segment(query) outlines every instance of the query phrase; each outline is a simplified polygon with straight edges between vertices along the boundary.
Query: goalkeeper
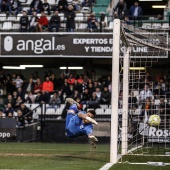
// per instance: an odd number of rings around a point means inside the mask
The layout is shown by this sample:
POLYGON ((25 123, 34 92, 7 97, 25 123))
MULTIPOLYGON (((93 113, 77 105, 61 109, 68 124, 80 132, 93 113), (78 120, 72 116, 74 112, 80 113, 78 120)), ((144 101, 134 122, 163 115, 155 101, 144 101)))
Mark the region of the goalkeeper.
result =
POLYGON ((92 118, 94 118, 96 114, 94 110, 89 110, 87 113, 83 111, 78 111, 78 108, 79 104, 71 98, 67 98, 66 101, 70 103, 71 105, 69 108, 68 112, 67 110, 66 122, 65 129, 66 133, 65 133, 67 137, 72 138, 79 136, 86 135, 87 135, 91 143, 98 141, 98 140, 93 134, 93 126, 92 124, 98 125, 98 123, 92 118))

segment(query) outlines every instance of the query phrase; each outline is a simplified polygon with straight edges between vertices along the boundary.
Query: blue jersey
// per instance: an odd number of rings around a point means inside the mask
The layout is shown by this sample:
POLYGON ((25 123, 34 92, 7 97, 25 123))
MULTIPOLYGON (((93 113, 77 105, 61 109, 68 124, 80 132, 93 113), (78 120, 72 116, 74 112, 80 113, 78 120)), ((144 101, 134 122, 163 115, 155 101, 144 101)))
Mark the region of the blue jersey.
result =
POLYGON ((69 123, 66 124, 66 128, 67 136, 69 137, 73 137, 85 135, 88 135, 92 133, 93 127, 91 123, 85 124, 83 123, 83 119, 79 118, 78 115, 68 113, 67 115, 67 119, 66 117, 67 121, 65 121, 69 123))

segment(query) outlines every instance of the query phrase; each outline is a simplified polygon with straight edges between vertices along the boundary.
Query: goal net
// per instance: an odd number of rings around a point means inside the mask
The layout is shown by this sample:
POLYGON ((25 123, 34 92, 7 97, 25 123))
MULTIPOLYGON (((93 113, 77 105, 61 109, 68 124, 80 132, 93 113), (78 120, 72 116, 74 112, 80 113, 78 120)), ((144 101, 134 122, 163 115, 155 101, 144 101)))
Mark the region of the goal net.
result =
POLYGON ((133 164, 149 164, 159 166, 170 165, 170 97, 168 94, 166 85, 167 81, 165 75, 156 76, 160 70, 158 70, 153 66, 160 64, 158 63, 168 57, 168 51, 170 51, 170 45, 168 35, 168 31, 160 28, 148 29, 137 28, 131 25, 121 23, 120 30, 120 71, 119 80, 120 78, 119 87, 118 114, 118 152, 121 157, 118 162, 127 162, 133 164))

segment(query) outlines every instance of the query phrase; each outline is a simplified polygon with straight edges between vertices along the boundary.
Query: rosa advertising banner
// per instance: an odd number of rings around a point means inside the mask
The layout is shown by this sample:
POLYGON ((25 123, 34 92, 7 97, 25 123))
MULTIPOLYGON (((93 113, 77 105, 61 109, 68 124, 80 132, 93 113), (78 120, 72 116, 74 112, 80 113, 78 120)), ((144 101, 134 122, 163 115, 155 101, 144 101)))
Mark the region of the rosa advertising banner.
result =
POLYGON ((166 143, 170 143, 170 132, 169 128, 164 128, 166 127, 162 128, 164 127, 161 128, 149 126, 148 124, 140 123, 139 124, 139 134, 143 136, 146 136, 144 137, 148 140, 147 141, 152 143, 153 142, 166 143))

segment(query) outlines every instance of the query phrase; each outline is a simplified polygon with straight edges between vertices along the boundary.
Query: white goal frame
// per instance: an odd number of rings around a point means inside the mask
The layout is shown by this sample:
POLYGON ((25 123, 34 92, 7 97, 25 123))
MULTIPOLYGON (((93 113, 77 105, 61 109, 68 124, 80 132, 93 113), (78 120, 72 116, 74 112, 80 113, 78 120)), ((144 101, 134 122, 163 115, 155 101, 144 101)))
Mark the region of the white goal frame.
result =
MULTIPOLYGON (((113 32, 113 48, 112 67, 112 100, 111 104, 112 108, 111 121, 111 129, 110 158, 110 163, 114 163, 113 164, 117 163, 119 157, 118 154, 118 108, 119 88, 119 68, 120 48, 120 20, 118 19, 114 19, 113 32)), ((122 149, 121 151, 122 155, 128 154, 127 153, 127 133, 128 115, 128 86, 129 66, 129 48, 127 47, 124 54, 124 67, 123 74, 124 72, 123 81, 123 95, 127 100, 123 100, 123 104, 122 125, 122 149)))
MULTIPOLYGON (((129 109, 128 107, 129 87, 129 77, 130 55, 130 46, 128 41, 126 41, 126 35, 128 39, 130 37, 132 35, 127 36, 123 29, 122 31, 121 28, 121 21, 118 19, 114 19, 113 24, 113 43, 112 64, 112 97, 111 104, 112 108, 111 119, 111 130, 110 151, 110 163, 112 164, 116 164, 121 157, 128 154, 131 151, 128 151, 128 113, 129 109), (123 38, 125 42, 124 43, 125 49, 123 57, 123 98, 122 117, 121 138, 121 151, 118 150, 118 131, 120 127, 119 126, 118 118, 119 110, 118 106, 119 94, 119 86, 120 82, 119 80, 120 72, 119 74, 120 56, 120 43, 121 37, 123 38)), ((165 47, 159 47, 150 43, 143 43, 144 45, 153 47, 153 48, 162 50, 166 51, 170 51, 170 50, 165 47)), ((156 166, 160 163, 158 162, 149 162, 145 163, 129 163, 132 164, 145 164, 152 165, 152 164, 156 166)), ((163 163, 158 166, 169 165, 170 165, 169 161, 168 163, 163 163)), ((135 39, 135 36, 134 39, 138 44, 142 40, 135 39)), ((137 148, 142 146, 138 146, 138 147, 132 149, 136 150, 137 148)))

